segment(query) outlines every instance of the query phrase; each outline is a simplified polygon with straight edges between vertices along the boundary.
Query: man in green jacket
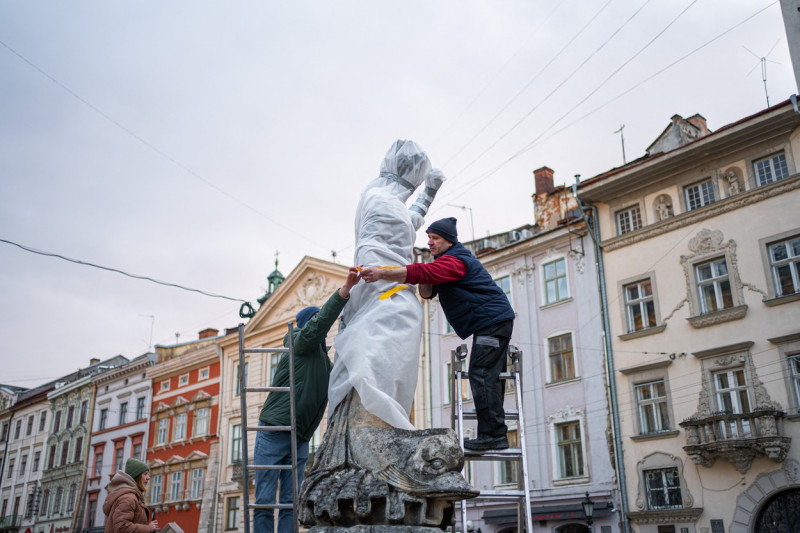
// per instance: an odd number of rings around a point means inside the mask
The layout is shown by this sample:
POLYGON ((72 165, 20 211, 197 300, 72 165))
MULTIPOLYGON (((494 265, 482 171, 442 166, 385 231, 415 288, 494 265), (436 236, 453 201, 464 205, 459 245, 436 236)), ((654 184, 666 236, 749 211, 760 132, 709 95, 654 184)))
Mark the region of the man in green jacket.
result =
MULTIPOLYGON (((294 352, 295 400, 297 437, 297 464, 298 486, 302 483, 305 466, 308 457, 310 440, 320 423, 326 408, 329 377, 332 366, 325 341, 329 331, 336 321, 349 298, 350 289, 360 281, 358 268, 351 267, 343 286, 334 293, 321 308, 307 307, 297 314, 293 340, 294 352)), ((291 465, 291 433, 284 431, 259 431, 255 440, 254 465, 291 465)), ((280 478, 280 503, 291 504, 293 499, 292 469, 275 470, 257 470, 255 476, 256 489, 255 504, 275 504, 278 482, 280 478)), ((285 392, 271 392, 264 403, 259 418, 260 426, 291 426, 289 394, 285 392)), ((255 509, 253 520, 255 533, 274 533, 274 509, 255 509)), ((289 354, 284 354, 280 360, 271 387, 289 387, 289 354)), ((294 529, 294 514, 292 509, 280 509, 278 521, 278 533, 292 533, 294 529)), ((288 333, 283 344, 288 347, 288 333)))

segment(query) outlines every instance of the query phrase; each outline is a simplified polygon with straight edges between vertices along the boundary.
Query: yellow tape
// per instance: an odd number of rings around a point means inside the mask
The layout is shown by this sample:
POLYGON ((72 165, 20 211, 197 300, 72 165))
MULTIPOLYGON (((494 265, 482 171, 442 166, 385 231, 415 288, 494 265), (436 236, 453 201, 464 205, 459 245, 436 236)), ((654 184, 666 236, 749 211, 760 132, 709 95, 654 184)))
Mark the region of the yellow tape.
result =
POLYGON ((402 284, 394 287, 386 291, 379 296, 379 300, 385 300, 389 298, 396 293, 404 289, 408 289, 408 285, 402 284))

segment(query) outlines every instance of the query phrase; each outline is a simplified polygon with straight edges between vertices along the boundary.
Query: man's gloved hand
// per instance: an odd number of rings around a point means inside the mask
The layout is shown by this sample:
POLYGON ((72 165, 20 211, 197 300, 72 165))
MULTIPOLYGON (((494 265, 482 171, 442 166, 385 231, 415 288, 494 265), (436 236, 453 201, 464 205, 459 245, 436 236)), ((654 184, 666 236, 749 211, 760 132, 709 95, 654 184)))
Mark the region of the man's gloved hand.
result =
POLYGON ((446 179, 442 171, 437 168, 435 168, 428 172, 425 179, 426 188, 433 189, 434 193, 438 190, 446 179))

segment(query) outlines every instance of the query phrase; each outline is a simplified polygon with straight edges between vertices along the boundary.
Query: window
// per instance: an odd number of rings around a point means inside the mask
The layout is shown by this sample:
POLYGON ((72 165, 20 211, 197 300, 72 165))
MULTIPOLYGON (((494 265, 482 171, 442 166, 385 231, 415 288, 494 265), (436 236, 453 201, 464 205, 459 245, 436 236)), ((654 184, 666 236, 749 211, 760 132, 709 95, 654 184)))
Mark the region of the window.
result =
POLYGON ((169 422, 169 418, 161 418, 158 422, 158 428, 157 433, 156 444, 165 444, 167 440, 167 434, 169 422))
POLYGON ((270 354, 270 378, 269 382, 270 384, 274 383, 275 376, 280 360, 280 354, 276 353, 270 354))
POLYGON ((227 500, 226 512, 225 529, 228 530, 234 530, 238 529, 239 497, 232 497, 227 500))
POLYGON ((571 332, 566 334, 549 338, 548 341, 549 365, 551 382, 555 382, 575 378, 574 356, 571 332))
POLYGON ((150 485, 150 489, 151 493, 150 502, 152 504, 156 504, 161 503, 161 498, 163 483, 163 477, 160 473, 152 477, 150 485))
POLYGON ((170 501, 177 501, 181 499, 182 485, 182 472, 178 471, 179 472, 172 472, 171 476, 170 487, 170 501))
POLYGON ((179 376, 178 382, 178 386, 185 386, 189 384, 189 373, 179 376))
POLYGON ((710 179, 701 183, 689 186, 684 189, 685 201, 686 201, 687 211, 691 211, 712 203, 715 201, 714 189, 712 181, 710 179))
POLYGON ((8 436, 9 424, 7 423, 3 423, 2 426, 2 432, 0 435, 0 442, 2 442, 6 441, 8 436))
POLYGON ((50 446, 48 459, 47 468, 50 469, 54 468, 54 467, 56 448, 55 444, 54 444, 50 446))
POLYGON ((569 297, 567 284, 566 265, 566 260, 562 258, 543 265, 543 278, 545 305, 557 302, 565 299, 569 297))
MULTIPOLYGON (((717 372, 713 374, 713 379, 717 408, 720 412, 735 414, 751 413, 748 388, 743 368, 717 372)), ((750 421, 746 420, 741 420, 741 434, 735 420, 719 420, 720 436, 725 439, 747 437, 751 435, 750 421)))
POLYGON ((198 370, 198 381, 204 380, 208 379, 210 375, 210 371, 209 367, 205 367, 198 370))
POLYGON ((733 298, 726 260, 724 257, 696 265, 695 268, 700 306, 701 313, 704 314, 728 308, 733 307, 733 298))
POLYGON ((34 456, 32 466, 32 472, 37 472, 39 468, 41 453, 42 452, 38 450, 34 452, 34 456))
POLYGON ((73 483, 70 487, 67 502, 67 512, 72 512, 74 509, 77 492, 77 485, 73 483))
POLYGON ((639 331, 649 328, 655 327, 657 323, 651 279, 648 279, 627 285, 624 288, 628 333, 639 331))
POLYGON ((30 436, 32 434, 34 423, 34 417, 35 416, 31 415, 28 417, 26 429, 26 436, 30 436))
POLYGON ((79 419, 79 423, 82 424, 86 423, 88 414, 88 400, 84 400, 81 404, 79 419))
POLYGON ((790 295, 800 292, 800 237, 796 236, 780 242, 769 245, 769 255, 770 265, 775 287, 775 296, 778 297, 790 295))
POLYGON ((555 425, 557 441, 559 466, 558 477, 563 478, 579 477, 584 475, 583 454, 582 447, 580 423, 576 421, 555 425))
POLYGON ((620 235, 640 229, 642 226, 641 213, 638 205, 621 211, 616 213, 617 229, 618 235, 620 235))
POLYGON ((39 427, 38 431, 40 432, 44 430, 46 426, 46 422, 47 412, 43 411, 40 416, 39 427))
POLYGON ((176 415, 174 431, 173 436, 173 440, 184 440, 186 437, 186 423, 187 417, 186 413, 181 413, 176 415))
POLYGON ((17 420, 15 425, 14 440, 16 440, 20 438, 21 428, 21 420, 17 420))
POLYGON ((136 420, 140 420, 145 418, 145 399, 146 398, 142 397, 137 399, 136 410, 136 420))
POLYGON ((77 437, 74 451, 73 462, 79 462, 82 458, 83 437, 77 437))
POLYGON ((7 478, 12 480, 13 476, 13 468, 14 470, 15 458, 14 460, 13 458, 9 460, 8 465, 7 478))
POLYGON ((647 434, 670 430, 670 426, 666 390, 664 379, 650 382, 635 385, 636 397, 639 415, 640 434, 647 434))
POLYGON ((122 425, 127 423, 128 406, 128 402, 122 402, 120 405, 119 421, 119 425, 122 425))
MULTIPOLYGON (((241 393, 240 371, 240 367, 237 363, 236 368, 234 388, 234 395, 238 397, 241 393)), ((244 364, 244 381, 246 386, 248 376, 248 364, 247 360, 244 364)))
POLYGON ((61 452, 61 456, 59 465, 62 466, 66 465, 68 460, 69 442, 70 441, 64 441, 62 444, 61 452))
POLYGON ((494 280, 496 284, 500 287, 508 299, 509 303, 512 303, 511 290, 511 276, 505 276, 494 280))
POLYGON ((653 510, 680 508, 682 507, 682 500, 680 484, 680 480, 677 468, 666 468, 660 469, 648 470, 644 472, 647 501, 648 509, 653 510))
POLYGON ((95 456, 95 465, 94 474, 95 478, 100 476, 102 472, 103 458, 103 454, 102 452, 98 452, 95 456))
POLYGON ((61 514, 62 503, 63 495, 63 487, 59 486, 56 490, 54 499, 53 508, 53 514, 61 514))
POLYGON ((762 186, 787 178, 789 174, 785 154, 782 153, 753 162, 754 168, 758 183, 758 186, 762 186))
POLYGON ((166 380, 161 381, 160 386, 160 392, 169 391, 170 389, 170 380, 168 379, 166 380))
POLYGON ((50 489, 45 489, 43 493, 41 506, 40 511, 40 516, 44 517, 48 515, 48 511, 50 495, 50 489))
POLYGON ((202 495, 204 478, 204 468, 194 468, 192 471, 191 494, 191 499, 200 499, 202 495))
MULTIPOLYGON (((519 463, 516 461, 501 461, 497 463, 499 468, 498 485, 518 484, 518 467, 519 463)), ((518 431, 515 429, 507 431, 507 437, 510 448, 519 448, 518 431)))
POLYGON ((194 436, 202 436, 207 434, 209 427, 210 409, 205 407, 204 408, 195 409, 194 421, 195 427, 194 436))
POLYGON ((795 400, 795 406, 800 405, 800 352, 796 353, 788 354, 788 359, 795 400))
POLYGON ((133 447, 132 457, 138 459, 143 459, 142 452, 142 444, 140 443, 135 443, 133 447))
POLYGON ((100 431, 106 429, 107 425, 108 415, 108 410, 109 409, 105 408, 100 410, 99 427, 100 431))
POLYGON ((231 449, 230 451, 231 463, 236 463, 241 461, 241 456, 242 448, 241 450, 242 441, 241 424, 236 424, 231 427, 231 449))
POLYGON ((71 428, 73 425, 74 417, 74 413, 75 409, 74 405, 70 405, 68 409, 66 423, 66 428, 71 428))
POLYGON ((20 476, 24 475, 26 470, 28 458, 27 454, 23 455, 22 455, 20 463, 19 474, 20 476))

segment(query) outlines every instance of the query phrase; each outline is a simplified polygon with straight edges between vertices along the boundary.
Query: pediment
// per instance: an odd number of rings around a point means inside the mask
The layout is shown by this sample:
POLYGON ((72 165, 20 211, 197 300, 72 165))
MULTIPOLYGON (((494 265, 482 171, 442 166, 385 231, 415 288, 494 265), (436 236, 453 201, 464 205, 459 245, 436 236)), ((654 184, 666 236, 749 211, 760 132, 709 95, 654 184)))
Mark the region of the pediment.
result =
POLYGON ((169 458, 166 462, 167 465, 170 465, 179 463, 183 463, 185 460, 181 456, 177 455, 173 455, 173 456, 169 458))
POLYGON ((293 320, 298 311, 309 306, 322 306, 344 280, 348 271, 348 266, 338 264, 316 258, 305 256, 260 308, 245 327, 245 335, 249 336, 255 332, 277 327, 284 328, 289 322, 293 320))
POLYGON ((186 461, 191 461, 196 460, 207 459, 208 455, 202 452, 198 451, 193 451, 186 457, 186 461))
POLYGON ((196 403, 202 401, 211 399, 212 397, 210 394, 203 390, 199 390, 192 398, 191 402, 196 403))
POLYGON ((179 396, 173 401, 172 406, 173 408, 177 408, 181 406, 186 405, 190 403, 187 399, 182 396, 179 396))

